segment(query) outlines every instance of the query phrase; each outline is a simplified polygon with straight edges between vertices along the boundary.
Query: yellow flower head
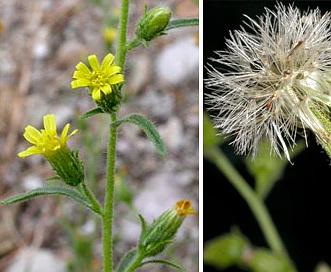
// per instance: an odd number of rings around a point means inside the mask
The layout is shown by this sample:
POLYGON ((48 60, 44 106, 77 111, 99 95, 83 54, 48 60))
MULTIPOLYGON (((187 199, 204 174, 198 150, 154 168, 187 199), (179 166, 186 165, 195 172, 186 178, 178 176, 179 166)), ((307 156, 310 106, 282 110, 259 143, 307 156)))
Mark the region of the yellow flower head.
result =
POLYGON ((197 214, 191 205, 190 201, 186 199, 175 202, 175 206, 174 209, 175 209, 178 216, 185 216, 191 214, 197 214))
POLYGON ((114 60, 114 56, 110 53, 105 56, 100 66, 96 55, 88 55, 88 62, 91 68, 91 71, 84 63, 80 62, 76 65, 76 70, 73 74, 73 79, 74 79, 71 83, 71 88, 84 87, 90 87, 93 100, 97 101, 101 99, 101 91, 105 94, 110 94, 112 91, 111 85, 121 83, 125 80, 123 74, 120 74, 121 70, 121 67, 115 65, 114 60))
POLYGON ((25 126, 25 131, 23 135, 25 139, 33 145, 29 147, 25 150, 18 153, 18 156, 23 158, 31 155, 38 154, 45 154, 56 150, 62 148, 66 148, 66 142, 71 136, 77 132, 77 129, 72 132, 68 135, 69 124, 66 124, 63 129, 60 136, 57 135, 56 127, 56 123, 54 114, 48 114, 43 117, 44 129, 38 130, 31 125, 25 126))

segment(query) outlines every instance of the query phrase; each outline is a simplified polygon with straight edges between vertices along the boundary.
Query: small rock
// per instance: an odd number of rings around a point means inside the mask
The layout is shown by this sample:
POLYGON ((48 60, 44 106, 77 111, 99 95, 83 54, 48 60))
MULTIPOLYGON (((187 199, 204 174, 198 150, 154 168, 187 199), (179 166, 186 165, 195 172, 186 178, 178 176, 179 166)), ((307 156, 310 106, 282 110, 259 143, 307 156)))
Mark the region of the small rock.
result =
POLYGON ((199 50, 192 35, 181 38, 165 47, 160 54, 156 61, 156 70, 160 81, 165 84, 174 85, 178 84, 184 81, 190 75, 194 72, 198 75, 199 65, 199 50))
POLYGON ((43 180, 40 176, 34 175, 29 175, 25 177, 24 177, 22 181, 22 185, 25 190, 27 191, 35 189, 43 186, 44 185, 44 181, 43 180))
POLYGON ((136 57, 132 59, 134 60, 131 60, 132 66, 131 70, 130 79, 127 83, 128 85, 127 87, 129 91, 130 89, 130 94, 135 94, 142 90, 148 83, 148 82, 151 77, 151 58, 146 55, 139 55, 136 57))
POLYGON ((168 149, 173 151, 177 151, 181 149, 184 146, 185 142, 184 131, 182 123, 180 119, 176 117, 173 117, 169 119, 167 123, 159 128, 159 131, 161 136, 164 141, 167 148, 168 149))
POLYGON ((33 52, 33 56, 37 59, 42 59, 48 56, 50 52, 49 37, 49 29, 45 27, 41 27, 38 31, 36 37, 36 41, 34 45, 33 52))

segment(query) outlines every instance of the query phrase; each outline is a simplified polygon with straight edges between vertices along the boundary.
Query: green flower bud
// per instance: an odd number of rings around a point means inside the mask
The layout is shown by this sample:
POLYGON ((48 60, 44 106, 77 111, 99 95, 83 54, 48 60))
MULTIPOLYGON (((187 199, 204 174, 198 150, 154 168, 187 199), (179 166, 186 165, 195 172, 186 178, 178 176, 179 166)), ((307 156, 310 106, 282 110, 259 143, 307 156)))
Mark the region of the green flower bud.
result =
POLYGON ((242 256, 246 248, 248 248, 249 244, 245 237, 236 231, 236 232, 229 233, 213 239, 207 242, 204 248, 204 261, 209 264, 222 269, 226 268, 231 266, 240 264, 242 256))
POLYGON ((174 207, 166 211, 159 217, 154 221, 150 227, 146 227, 146 223, 142 217, 140 217, 142 224, 142 230, 140 238, 138 244, 138 252, 140 256, 143 256, 143 258, 150 257, 154 256, 163 251, 168 244, 171 243, 174 238, 186 215, 194 214, 195 212, 191 205, 189 200, 182 200, 177 202, 174 207))
POLYGON ((140 17, 136 24, 135 29, 135 34, 137 38, 145 42, 145 43, 161 35, 165 34, 164 30, 165 30, 169 22, 172 12, 169 8, 165 7, 156 7, 148 11, 147 10, 147 6, 145 6, 144 14, 140 17))

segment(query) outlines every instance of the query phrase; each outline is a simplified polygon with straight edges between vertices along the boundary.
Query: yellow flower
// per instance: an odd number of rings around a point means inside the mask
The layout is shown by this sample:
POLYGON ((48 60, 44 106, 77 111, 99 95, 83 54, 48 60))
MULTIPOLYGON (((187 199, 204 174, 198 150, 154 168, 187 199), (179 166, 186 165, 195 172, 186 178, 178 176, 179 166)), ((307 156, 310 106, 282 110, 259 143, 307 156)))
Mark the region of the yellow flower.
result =
POLYGON ((175 202, 175 206, 174 209, 175 209, 178 216, 185 216, 191 214, 197 214, 191 205, 190 201, 186 199, 175 202))
POLYGON ((71 83, 71 88, 84 87, 90 87, 93 100, 97 101, 101 99, 101 91, 105 94, 110 94, 112 91, 111 85, 122 83, 124 80, 123 74, 120 74, 121 70, 121 67, 115 65, 114 60, 114 56, 109 53, 104 58, 100 66, 96 55, 88 55, 88 62, 91 68, 91 71, 84 63, 80 62, 76 65, 76 70, 73 74, 73 79, 74 79, 71 83))
POLYGON ((56 127, 56 123, 54 114, 48 114, 43 117, 44 129, 38 130, 31 125, 25 126, 25 131, 23 135, 25 139, 33 145, 29 147, 25 150, 18 153, 18 156, 23 158, 31 155, 38 154, 44 154, 66 147, 66 142, 71 136, 77 132, 77 129, 72 132, 68 135, 69 124, 66 124, 63 129, 60 136, 57 135, 56 127))

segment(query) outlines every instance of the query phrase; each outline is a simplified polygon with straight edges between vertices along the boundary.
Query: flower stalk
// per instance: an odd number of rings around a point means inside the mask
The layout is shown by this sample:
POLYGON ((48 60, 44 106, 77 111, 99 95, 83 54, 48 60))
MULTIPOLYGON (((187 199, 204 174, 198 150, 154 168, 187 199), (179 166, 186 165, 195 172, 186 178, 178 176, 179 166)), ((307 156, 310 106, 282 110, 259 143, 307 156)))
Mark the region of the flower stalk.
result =
POLYGON ((126 40, 127 26, 129 7, 129 0, 122 0, 121 3, 121 8, 119 21, 118 28, 118 36, 116 52, 116 56, 117 64, 121 67, 123 68, 124 66, 126 55, 127 50, 126 49, 126 40))
MULTIPOLYGON (((103 272, 113 272, 112 233, 114 196, 115 158, 116 152, 116 148, 117 126, 109 125, 109 135, 107 151, 106 178, 106 189, 104 201, 102 224, 102 233, 103 255, 103 272)), ((119 21, 118 28, 118 39, 116 51, 116 55, 117 65, 123 69, 125 61, 126 53, 126 34, 129 6, 129 0, 121 0, 121 8, 119 21)), ((115 112, 110 114, 110 124, 116 122, 117 118, 117 113, 115 112)))
POLYGON ((210 148, 206 148, 204 151, 204 156, 216 165, 222 172, 229 181, 236 189, 245 200, 252 211, 258 223, 267 242, 270 247, 275 253, 284 255, 288 256, 286 249, 274 224, 263 202, 237 171, 222 152, 217 148, 214 147, 210 148))
MULTIPOLYGON (((114 198, 114 189, 115 159, 116 147, 117 127, 113 126, 110 126, 109 131, 109 135, 107 151, 106 180, 106 188, 105 192, 103 213, 102 222, 102 233, 103 255, 103 262, 104 272, 113 272, 112 249, 112 226, 114 198)), ((111 122, 115 122, 117 117, 115 112, 111 116, 111 122)))

